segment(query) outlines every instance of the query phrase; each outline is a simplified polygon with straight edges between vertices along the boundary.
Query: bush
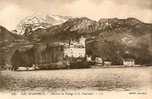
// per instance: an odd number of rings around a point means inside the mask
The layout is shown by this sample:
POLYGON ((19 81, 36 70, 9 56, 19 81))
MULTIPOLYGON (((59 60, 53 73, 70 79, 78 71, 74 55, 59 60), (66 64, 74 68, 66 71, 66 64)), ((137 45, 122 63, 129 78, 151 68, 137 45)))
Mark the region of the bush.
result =
POLYGON ((65 69, 67 67, 64 63, 60 62, 55 63, 47 64, 42 64, 37 67, 41 70, 45 70, 56 69, 65 69))
POLYGON ((6 87, 6 83, 4 78, 1 73, 0 71, 0 91, 4 88, 6 87))
POLYGON ((90 68, 90 66, 88 62, 83 61, 81 62, 75 62, 70 64, 70 68, 73 69, 88 68, 90 68))

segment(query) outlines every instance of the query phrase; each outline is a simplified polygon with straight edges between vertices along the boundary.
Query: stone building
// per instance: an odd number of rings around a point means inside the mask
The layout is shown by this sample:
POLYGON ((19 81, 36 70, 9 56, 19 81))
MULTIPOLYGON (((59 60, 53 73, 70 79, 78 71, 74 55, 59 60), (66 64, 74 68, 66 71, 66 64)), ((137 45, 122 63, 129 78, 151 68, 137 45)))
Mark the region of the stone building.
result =
POLYGON ((71 41, 70 44, 65 44, 64 52, 64 56, 73 57, 73 58, 77 58, 81 57, 81 58, 85 57, 86 53, 85 40, 87 40, 83 37, 82 37, 78 40, 80 41, 71 41))
POLYGON ((126 52, 123 56, 123 65, 126 66, 135 66, 135 56, 130 53, 131 52, 126 51, 126 52))

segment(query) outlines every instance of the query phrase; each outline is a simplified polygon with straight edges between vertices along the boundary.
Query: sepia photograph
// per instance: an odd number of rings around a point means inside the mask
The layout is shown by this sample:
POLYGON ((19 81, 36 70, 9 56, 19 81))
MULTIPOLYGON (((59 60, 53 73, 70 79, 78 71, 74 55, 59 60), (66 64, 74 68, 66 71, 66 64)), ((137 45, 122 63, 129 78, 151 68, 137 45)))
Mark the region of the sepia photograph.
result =
POLYGON ((80 96, 102 96, 106 94, 112 98, 112 93, 118 99, 122 95, 133 96, 137 95, 139 99, 143 99, 152 96, 152 0, 0 0, 0 96, 7 95, 15 96, 19 95, 24 96, 34 96, 38 95, 45 96, 47 95, 52 96, 73 96, 71 97, 80 96))

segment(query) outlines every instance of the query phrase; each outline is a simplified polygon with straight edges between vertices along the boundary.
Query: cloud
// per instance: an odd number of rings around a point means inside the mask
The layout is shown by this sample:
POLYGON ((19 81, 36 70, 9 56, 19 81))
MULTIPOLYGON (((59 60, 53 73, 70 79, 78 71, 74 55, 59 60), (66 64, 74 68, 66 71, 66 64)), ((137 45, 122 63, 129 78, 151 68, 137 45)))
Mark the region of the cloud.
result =
POLYGON ((51 14, 55 14, 71 16, 77 17, 78 16, 85 16, 94 19, 98 19, 104 17, 104 18, 109 17, 116 17, 121 18, 134 17, 139 19, 145 22, 152 22, 152 0, 1 0, 0 7, 0 24, 3 25, 11 30, 12 29, 16 26, 19 21, 20 20, 27 16, 30 16, 35 14, 42 15, 51 14))
POLYGON ((100 4, 105 1, 110 1, 114 3, 117 3, 119 5, 128 5, 141 8, 145 8, 152 9, 152 0, 88 0, 92 2, 92 3, 99 4, 100 4))
POLYGON ((48 0, 2 0, 0 4, 0 25, 2 25, 9 29, 10 30, 15 29, 20 20, 23 19, 28 16, 35 15, 40 15, 53 14, 58 13, 58 14, 62 13, 62 9, 64 4, 70 0, 62 0, 62 2, 59 2, 59 0, 50 0, 52 1, 48 0), (66 2, 63 2, 64 1, 66 2))
POLYGON ((12 27, 13 29, 15 24, 13 23, 16 23, 18 18, 19 20, 20 18, 18 17, 22 15, 19 13, 23 12, 19 10, 17 6, 11 5, 9 5, 1 9, 0 14, 0 24, 10 29, 11 29, 12 27))
MULTIPOLYGON (((69 13, 73 13, 70 15, 74 15, 77 16, 75 15, 85 16, 89 16, 89 17, 97 19, 101 17, 116 17, 120 18, 135 17, 143 21, 147 22, 151 22, 152 16, 151 9, 146 9, 140 8, 136 6, 132 6, 126 3, 124 4, 117 3, 119 0, 117 2, 113 2, 117 0, 100 0, 102 1, 97 0, 93 1, 93 0, 92 1, 88 0, 81 0, 83 1, 78 1, 68 5, 67 8, 69 8, 69 13)), ((136 0, 133 2, 138 1, 136 0)), ((125 0, 128 1, 130 0, 125 0)))

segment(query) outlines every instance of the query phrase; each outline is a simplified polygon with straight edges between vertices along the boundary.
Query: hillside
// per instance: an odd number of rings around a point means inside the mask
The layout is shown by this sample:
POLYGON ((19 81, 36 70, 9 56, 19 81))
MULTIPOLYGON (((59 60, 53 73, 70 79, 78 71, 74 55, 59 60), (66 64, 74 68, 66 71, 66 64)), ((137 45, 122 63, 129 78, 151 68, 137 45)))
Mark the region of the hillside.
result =
POLYGON ((140 21, 140 20, 134 18, 120 19, 116 18, 106 19, 100 19, 99 21, 95 21, 87 18, 85 17, 81 17, 83 18, 72 18, 67 21, 64 23, 57 25, 51 27, 47 29, 39 29, 30 33, 31 34, 27 36, 31 41, 36 40, 40 42, 65 41, 64 40, 76 39, 83 35, 83 36, 87 38, 87 43, 86 41, 87 47, 87 53, 96 56, 100 56, 104 58, 106 60, 112 60, 115 64, 116 62, 122 59, 126 52, 128 52, 134 56, 138 60, 137 63, 144 64, 142 63, 147 62, 147 64, 151 64, 152 54, 152 24, 148 24, 140 21))
POLYGON ((151 65, 152 63, 152 24, 148 24, 140 21, 140 20, 133 18, 122 19, 114 18, 105 19, 101 18, 99 21, 95 21, 90 19, 86 17, 82 17, 80 18, 70 18, 66 21, 63 23, 56 25, 52 25, 51 27, 43 28, 38 28, 34 30, 30 31, 26 31, 25 34, 19 36, 10 32, 6 29, 3 27, 1 27, 0 37, 1 45, 2 43, 3 47, 1 47, 1 50, 6 51, 6 49, 10 49, 7 51, 12 54, 12 49, 14 49, 20 47, 24 47, 24 45, 32 45, 36 43, 41 43, 41 44, 45 43, 59 41, 57 42, 62 42, 73 39, 77 40, 79 37, 83 36, 87 38, 86 43, 86 48, 87 54, 96 57, 94 56, 99 56, 103 58, 105 60, 109 60, 113 62, 113 64, 121 64, 122 60, 126 53, 132 54, 131 55, 137 60, 135 61, 139 64, 144 64, 151 65), (3 42, 8 42, 7 44, 3 42))
POLYGON ((63 40, 75 38, 79 37, 79 36, 95 32, 97 29, 96 24, 97 26, 97 22, 89 19, 85 17, 81 18, 72 18, 67 21, 64 23, 57 25, 51 27, 47 29, 39 29, 30 33, 31 34, 27 36, 30 38, 36 37, 40 38, 40 40, 45 42, 46 41, 50 41, 51 38, 58 40, 63 40))
POLYGON ((7 42, 12 41, 18 38, 17 35, 10 32, 4 27, 2 26, 0 26, 0 41, 2 42, 5 41, 5 42, 9 41, 7 42))
POLYGON ((100 19, 99 21, 95 21, 87 18, 85 17, 81 17, 83 18, 72 18, 67 21, 64 23, 57 25, 51 27, 46 29, 39 29, 31 32, 34 32, 29 34, 31 35, 27 35, 30 37, 37 35, 38 36, 42 39, 40 40, 46 40, 52 37, 53 36, 57 37, 59 39, 66 39, 67 36, 67 40, 69 36, 74 38, 80 35, 92 35, 96 36, 100 34, 105 34, 110 35, 110 32, 112 35, 112 32, 119 33, 129 33, 133 35, 134 36, 140 36, 142 35, 151 33, 152 29, 151 30, 152 25, 151 24, 147 24, 140 21, 134 18, 122 19, 113 18, 111 19, 100 19), (63 36, 67 35, 66 36, 66 37, 63 36), (39 33, 40 32, 42 33, 39 33), (106 33, 107 32, 109 33, 106 33))
POLYGON ((13 53, 14 50, 18 47, 23 46, 21 45, 27 42, 22 35, 18 35, 11 32, 6 29, 5 27, 1 26, 0 27, 0 65, 4 65, 5 63, 9 63, 9 59, 13 53))

